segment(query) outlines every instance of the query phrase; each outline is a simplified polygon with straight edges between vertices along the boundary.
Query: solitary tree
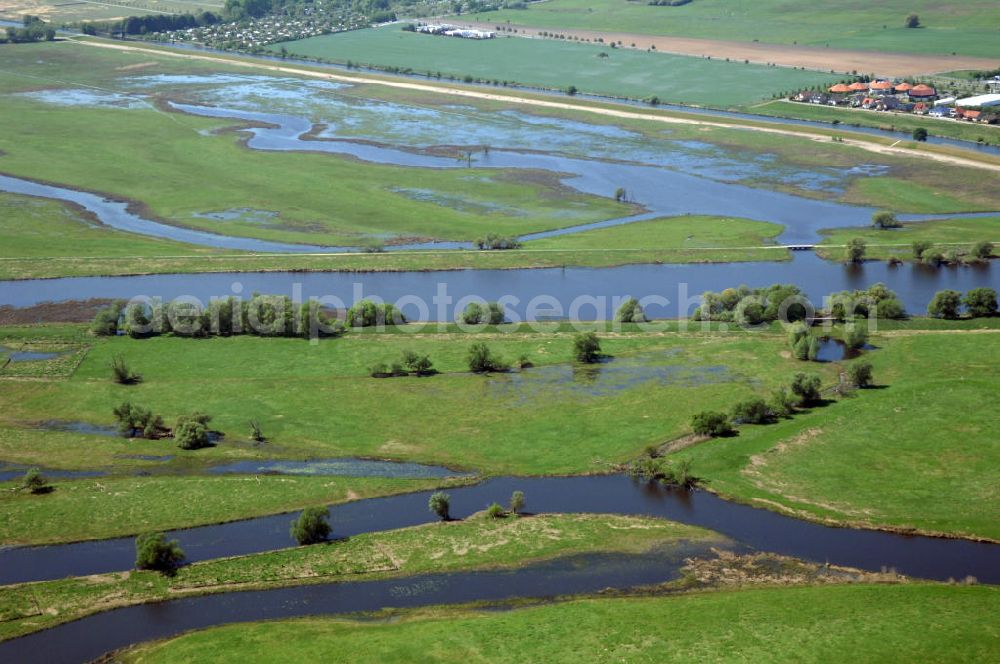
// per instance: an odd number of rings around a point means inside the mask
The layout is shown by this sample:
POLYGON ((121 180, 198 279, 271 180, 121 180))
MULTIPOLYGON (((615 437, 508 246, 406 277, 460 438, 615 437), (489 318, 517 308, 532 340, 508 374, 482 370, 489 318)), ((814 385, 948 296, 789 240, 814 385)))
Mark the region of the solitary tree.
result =
POLYGON ((867 362, 860 362, 849 365, 847 373, 848 379, 853 385, 859 388, 865 388, 871 386, 873 382, 872 369, 872 365, 867 362))
POLYGON ((516 515, 524 508, 526 501, 524 493, 520 490, 516 490, 511 494, 510 505, 510 512, 516 515))
POLYGON ((648 321, 638 300, 634 297, 630 297, 620 306, 615 315, 615 320, 624 323, 640 323, 648 321))
POLYGON ((922 127, 918 127, 913 130, 912 135, 913 140, 920 142, 926 142, 928 135, 928 130, 922 127))
POLYGON ((948 289, 937 292, 931 301, 928 306, 928 314, 933 317, 948 319, 957 319, 959 316, 959 311, 961 304, 961 295, 958 291, 948 289))
POLYGON ((429 499, 428 506, 429 511, 437 515, 442 521, 446 521, 450 520, 450 496, 446 493, 439 491, 431 495, 429 499))
POLYGON ((187 450, 194 450, 209 447, 210 443, 207 426, 212 419, 210 415, 195 413, 194 414, 180 417, 174 432, 174 436, 179 448, 187 450))
POLYGON ((576 336, 574 340, 574 355, 577 360, 584 363, 594 363, 600 358, 601 352, 600 342, 597 336, 594 332, 586 332, 576 336))
POLYGON ((149 533, 136 537, 136 560, 135 564, 137 569, 155 570, 167 575, 172 575, 185 558, 185 554, 176 540, 166 540, 164 533, 149 533))
POLYGON ((912 243, 913 258, 920 260, 923 258, 925 252, 932 247, 932 243, 927 241, 916 241, 912 243))
POLYGON ((853 238, 846 244, 846 258, 849 263, 859 263, 863 261, 866 251, 866 244, 864 240, 860 238, 853 238))
POLYGON ((110 365, 113 381, 119 384, 126 385, 132 385, 142 381, 142 377, 139 373, 132 371, 124 357, 120 354, 116 354, 113 358, 110 365))
POLYGON ((493 354, 489 347, 484 342, 478 342, 470 346, 468 353, 468 363, 470 370, 475 373, 482 373, 504 371, 508 370, 508 365, 502 360, 493 354))
POLYGON ((703 411, 694 415, 692 419, 692 428, 694 432, 699 435, 706 435, 714 437, 725 436, 732 434, 733 430, 728 417, 725 413, 710 411, 703 411))
POLYGON ((793 394, 797 396, 803 405, 808 405, 818 402, 820 399, 821 377, 815 374, 796 373, 790 387, 793 394))
POLYGON ((963 301, 969 313, 972 317, 985 317, 997 315, 998 305, 997 292, 992 288, 983 287, 969 290, 963 299, 963 301))
POLYGON ((921 27, 919 16, 916 14, 911 14, 906 17, 904 27, 913 29, 921 27))
POLYGON ((974 244, 972 248, 972 255, 976 258, 982 260, 989 259, 992 255, 994 248, 994 243, 987 241, 981 241, 974 244))
POLYGON ((53 489, 47 480, 38 468, 31 468, 25 474, 22 481, 22 487, 34 494, 39 494, 48 493, 53 489))
POLYGON ((322 506, 315 506, 304 509, 298 517, 291 522, 290 535, 301 545, 308 545, 322 542, 327 540, 332 530, 328 522, 329 510, 322 506))
POLYGON ((486 511, 488 516, 493 519, 497 519, 501 518, 505 516, 505 512, 503 508, 499 503, 493 502, 488 506, 486 511))
POLYGON ((877 211, 872 216, 872 224, 875 228, 882 229, 898 228, 901 226, 894 213, 886 211, 877 211))

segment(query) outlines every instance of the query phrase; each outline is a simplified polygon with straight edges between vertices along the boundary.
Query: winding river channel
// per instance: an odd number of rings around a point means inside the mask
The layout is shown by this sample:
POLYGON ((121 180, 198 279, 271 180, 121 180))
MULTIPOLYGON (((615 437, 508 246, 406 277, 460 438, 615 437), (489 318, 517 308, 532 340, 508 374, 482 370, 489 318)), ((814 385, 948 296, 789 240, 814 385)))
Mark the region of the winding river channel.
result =
MULTIPOLYGON (((912 313, 922 312, 937 289, 1000 288, 1000 271, 993 265, 947 268, 871 263, 847 267, 798 251, 790 261, 765 263, 624 266, 604 269, 464 270, 450 272, 342 273, 217 273, 71 278, 0 282, 0 304, 21 307, 43 302, 144 296, 164 298, 246 296, 255 291, 301 297, 334 297, 347 306, 367 296, 399 303, 411 320, 453 320, 462 298, 505 299, 508 311, 525 321, 547 318, 610 319, 620 297, 659 298, 643 302, 650 317, 673 317, 690 315, 702 292, 746 284, 753 287, 779 282, 797 284, 817 304, 825 294, 885 283, 912 313)), ((707 553, 704 549, 682 547, 640 555, 585 555, 534 564, 520 570, 449 573, 365 582, 357 581, 195 597, 109 611, 0 644, 0 661, 78 662, 136 642, 228 622, 528 596, 540 597, 662 582, 676 578, 685 557, 707 553)), ((906 575, 941 580, 974 576, 981 582, 1000 583, 1000 546, 969 541, 824 526, 724 500, 708 492, 672 490, 619 475, 567 477, 498 477, 451 490, 452 513, 461 519, 522 489, 533 512, 582 512, 656 516, 713 529, 729 539, 727 546, 739 550, 764 550, 815 561, 875 570, 888 566, 906 575)), ((767 165, 719 157, 710 147, 691 142, 666 156, 648 148, 641 136, 547 118, 541 127, 521 127, 525 141, 592 141, 580 152, 491 149, 475 153, 474 166, 496 169, 536 169, 559 174, 563 184, 579 192, 609 196, 624 182, 643 214, 524 236, 528 240, 656 217, 689 214, 733 216, 781 223, 781 243, 814 243, 823 228, 868 225, 873 210, 741 184, 741 178, 767 165), (617 141, 616 158, 600 152, 604 143, 617 141), (621 143, 631 146, 622 158, 621 143)), ((349 156, 370 162, 425 168, 465 168, 469 164, 422 149, 441 142, 430 136, 423 145, 375 144, 361 133, 302 113, 297 96, 275 112, 252 111, 254 96, 274 94, 275 84, 259 77, 234 77, 244 96, 221 92, 245 104, 172 103, 178 112, 254 122, 247 145, 256 150, 309 150, 349 156)), ((126 231, 211 247, 277 253, 351 251, 357 248, 277 243, 179 227, 148 219, 103 196, 1 175, 0 190, 72 202, 91 212, 103 224, 126 231)), ((132 537, 61 545, 0 549, 0 585, 126 570, 135 563, 132 537)), ((287 527, 294 514, 282 514, 174 532, 191 562, 291 547, 287 527)), ((333 531, 339 537, 428 523, 427 491, 340 504, 331 509, 333 531)), ((822 188, 843 187, 840 173, 781 174, 822 188)), ((467 242, 440 242, 390 246, 397 249, 466 248, 467 242)), ((436 126, 437 117, 418 116, 423 126, 436 126)), ((504 121, 531 125, 531 121, 510 115, 504 121)), ((232 472, 259 472, 259 467, 237 467, 232 472)), ((489 145, 489 140, 467 140, 463 144, 489 145)))
MULTIPOLYGON (((434 574, 398 580, 331 584, 174 600, 150 606, 118 609, 0 644, 0 660, 15 661, 45 653, 44 661, 78 661, 133 642, 170 635, 186 629, 234 621, 514 597, 568 594, 675 579, 682 557, 696 553, 689 550, 682 555, 585 556, 532 566, 523 570, 434 574)), ((739 550, 765 550, 815 561, 874 570, 890 567, 911 576, 942 580, 972 575, 984 583, 1000 583, 1000 547, 986 543, 825 526, 720 499, 705 491, 673 490, 620 475, 528 478, 498 477, 470 486, 450 489, 454 516, 462 518, 520 489, 526 493, 529 511, 574 513, 579 512, 656 516, 712 529, 728 537, 739 550)), ((134 540, 128 538, 69 544, 0 550, 0 584, 130 569, 134 558, 134 540)), ((291 546, 287 526, 295 514, 282 514, 235 522, 176 531, 169 536, 178 538, 191 561, 258 552, 291 546)), ((433 519, 426 509, 429 491, 348 503, 331 508, 331 522, 338 537, 416 525, 433 519)))

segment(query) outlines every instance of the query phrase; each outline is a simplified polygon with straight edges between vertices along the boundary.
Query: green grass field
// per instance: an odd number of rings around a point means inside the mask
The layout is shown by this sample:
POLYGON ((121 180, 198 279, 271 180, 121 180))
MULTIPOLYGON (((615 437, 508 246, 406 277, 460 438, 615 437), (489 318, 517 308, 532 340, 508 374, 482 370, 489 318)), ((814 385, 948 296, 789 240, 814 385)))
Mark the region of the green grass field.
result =
POLYGON ((291 54, 343 63, 348 61, 385 67, 407 68, 419 73, 438 72, 461 79, 466 76, 487 80, 512 81, 525 85, 566 90, 571 84, 583 92, 605 95, 645 99, 656 95, 663 101, 720 107, 752 103, 779 91, 833 82, 838 78, 829 74, 689 57, 615 49, 599 45, 502 37, 485 41, 446 38, 401 31, 398 24, 377 29, 353 31, 272 45, 272 52, 284 47, 291 54))
POLYGON ((1000 128, 994 126, 925 117, 911 114, 897 113, 888 114, 859 109, 840 108, 780 100, 754 106, 750 111, 754 113, 769 116, 828 122, 839 122, 844 129, 848 129, 852 126, 869 127, 890 130, 909 132, 919 127, 925 128, 931 136, 937 136, 991 145, 1000 145, 1000 128))
POLYGON ((703 552, 708 545, 725 544, 724 538, 704 529, 651 518, 604 515, 543 515, 492 519, 481 514, 465 520, 357 535, 346 540, 244 556, 206 561, 180 568, 174 577, 165 577, 156 572, 136 571, 0 587, 0 640, 35 631, 103 610, 184 596, 315 583, 351 582, 432 572, 518 567, 530 562, 581 553, 640 553, 652 549, 677 551, 690 546, 703 552))
POLYGON ((466 17, 499 25, 505 23, 555 29, 575 28, 739 41, 805 45, 867 50, 994 57, 1000 57, 996 31, 1000 24, 1000 10, 992 0, 979 0, 935 2, 931 0, 890 0, 874 3, 843 0, 818 8, 813 0, 759 0, 755 2, 734 2, 730 0, 697 0, 680 7, 654 6, 626 0, 550 0, 543 3, 531 3, 527 9, 474 14, 466 17), (904 20, 911 13, 918 14, 924 27, 916 30, 904 28, 904 20))
POLYGON ((187 634, 168 641, 140 646, 126 654, 126 661, 154 664, 160 662, 241 662, 248 651, 262 652, 286 662, 328 661, 381 664, 416 660, 441 663, 534 661, 557 662, 688 662, 692 661, 825 662, 843 659, 845 653, 866 662, 928 659, 943 662, 990 661, 1000 644, 996 628, 981 619, 998 611, 1000 595, 995 587, 956 587, 914 584, 754 589, 635 599, 593 599, 499 612, 440 608, 403 613, 390 621, 353 621, 325 618, 234 625, 187 634))
MULTIPOLYGON (((685 434, 691 413, 702 408, 727 405, 765 385, 786 381, 799 365, 780 356, 785 341, 781 335, 715 334, 658 335, 607 335, 602 347, 622 368, 607 375, 572 367, 572 333, 395 334, 355 335, 311 345, 304 340, 243 337, 200 341, 177 338, 95 340, 85 360, 69 380, 0 382, 2 421, 9 426, 53 418, 112 423, 112 407, 127 399, 152 408, 169 420, 196 409, 215 415, 213 426, 229 435, 234 444, 247 436, 247 420, 256 416, 274 447, 267 452, 286 458, 350 456, 359 455, 412 460, 477 469, 489 473, 544 474, 601 470, 632 457, 646 446, 685 434), (466 355, 470 343, 483 340, 510 362, 525 354, 538 367, 520 373, 490 377, 467 374, 466 355), (371 379, 367 368, 379 362, 395 362, 406 348, 428 354, 441 375, 428 378, 371 379), (119 352, 144 376, 143 384, 129 388, 111 384, 108 362, 119 352)), ((240 453, 245 459, 264 454, 251 448, 238 452, 226 445, 184 454, 168 441, 136 441, 134 453, 170 454, 208 461, 240 453)), ((19 458, 52 432, 34 432, 21 438, 19 458)), ((814 369, 832 378, 832 368, 818 365, 814 369)), ((96 455, 104 439, 91 439, 96 455)))
POLYGON ((759 248, 771 243, 781 229, 780 225, 747 220, 700 217, 667 218, 525 243, 524 249, 503 251, 421 251, 347 254, 312 256, 228 252, 136 235, 89 223, 79 214, 58 202, 0 194, 0 230, 6 240, 0 248, 0 279, 14 279, 111 274, 146 274, 206 271, 291 270, 360 270, 373 271, 476 268, 491 269, 574 266, 603 267, 633 263, 669 262, 674 263, 788 260, 788 250, 759 248))
POLYGON ((811 518, 862 525, 881 524, 902 529, 913 528, 942 533, 1000 539, 1000 497, 994 471, 1000 461, 1000 444, 993 432, 992 412, 975 404, 992 403, 1000 394, 993 367, 998 339, 996 331, 983 333, 929 332, 890 330, 871 339, 878 350, 864 356, 873 364, 877 389, 865 390, 807 414, 769 426, 743 427, 737 439, 718 439, 677 453, 690 460, 711 489, 727 496, 811 518))
POLYGON ((850 239, 859 237, 865 240, 867 246, 866 257, 876 259, 887 259, 893 256, 906 260, 913 260, 912 243, 919 241, 927 241, 933 243, 936 249, 945 252, 952 250, 966 254, 975 243, 983 240, 993 242, 1000 247, 1000 218, 994 217, 978 218, 959 218, 937 221, 906 223, 899 229, 886 230, 866 229, 838 229, 825 232, 825 237, 817 250, 820 256, 834 260, 843 259, 843 250, 840 245, 846 244, 850 239))

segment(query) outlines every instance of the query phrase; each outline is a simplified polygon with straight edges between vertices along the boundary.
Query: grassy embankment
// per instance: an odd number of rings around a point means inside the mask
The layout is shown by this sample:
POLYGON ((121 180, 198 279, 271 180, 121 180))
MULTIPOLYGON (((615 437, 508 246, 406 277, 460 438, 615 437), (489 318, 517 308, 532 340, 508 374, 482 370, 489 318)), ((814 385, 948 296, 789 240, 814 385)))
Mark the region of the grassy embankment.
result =
POLYGON ((862 5, 852 4, 849 11, 818 11, 811 0, 767 0, 735 6, 728 0, 698 0, 679 7, 651 6, 640 3, 622 3, 615 0, 550 0, 543 3, 532 3, 525 9, 512 9, 462 16, 499 25, 507 23, 559 30, 574 28, 730 40, 911 53, 1000 57, 995 37, 995 27, 1000 19, 1000 11, 992 0, 942 3, 931 0, 893 0, 862 5), (925 28, 905 29, 904 20, 911 13, 918 14, 925 28))
POLYGON ((908 132, 921 127, 926 129, 930 135, 993 145, 1000 145, 1000 128, 992 126, 899 113, 888 114, 859 109, 836 108, 814 104, 799 103, 781 100, 753 106, 750 111, 754 113, 769 116, 828 122, 838 121, 844 129, 849 130, 853 126, 908 132))
POLYGON ((330 661, 380 664, 418 660, 443 663, 532 661, 573 662, 667 661, 674 662, 739 660, 821 662, 842 659, 846 652, 863 661, 932 660, 962 662, 990 660, 1000 645, 998 631, 981 619, 997 612, 1000 594, 995 587, 954 587, 926 584, 860 585, 752 589, 645 598, 579 600, 500 612, 458 608, 435 608, 387 614, 393 619, 373 621, 321 618, 233 625, 190 633, 166 641, 140 645, 124 654, 124 661, 149 663, 187 661, 241 663, 249 653, 263 653, 286 662, 308 662, 320 658, 330 661))
POLYGON ((421 251, 303 256, 292 254, 259 254, 225 251, 150 238, 87 223, 78 213, 57 202, 0 194, 0 225, 6 241, 0 249, 0 279, 14 279, 115 274, 149 274, 187 272, 301 270, 341 270, 356 271, 538 268, 567 266, 602 267, 634 263, 728 262, 760 260, 788 260, 788 250, 763 248, 781 232, 781 225, 739 219, 692 216, 653 220, 623 226, 582 232, 569 237, 527 242, 523 250, 495 251, 421 251))
POLYGON ((1000 540, 1000 494, 994 478, 1000 452, 990 408, 977 405, 995 402, 1000 396, 995 367, 999 337, 994 326, 980 332, 920 331, 889 323, 871 342, 879 349, 864 355, 873 365, 877 387, 774 425, 741 427, 739 438, 714 440, 677 453, 679 457, 690 459, 707 486, 725 496, 812 519, 866 526, 874 525, 1000 540))
POLYGON ((657 95, 662 101, 719 107, 749 104, 785 90, 831 84, 839 80, 838 76, 817 72, 623 49, 612 49, 607 45, 537 39, 498 38, 486 41, 443 38, 402 31, 398 24, 380 28, 352 31, 272 45, 271 50, 276 52, 282 47, 293 55, 341 63, 352 63, 407 69, 419 73, 436 72, 462 80, 467 75, 475 79, 509 81, 528 86, 563 90, 573 85, 583 92, 608 96, 646 99, 657 95))
POLYGON ((174 577, 165 577, 155 572, 136 571, 0 587, 0 640, 12 637, 113 608, 193 595, 316 583, 367 580, 424 573, 479 569, 516 568, 531 562, 580 553, 639 553, 670 546, 679 551, 694 544, 699 550, 726 542, 722 537, 704 529, 651 518, 604 515, 545 515, 492 519, 480 514, 465 520, 353 536, 347 540, 245 556, 200 562, 180 568, 174 577))
POLYGON ((844 255, 843 245, 853 238, 862 238, 867 244, 866 257, 873 259, 887 259, 894 256, 906 260, 913 260, 912 243, 919 241, 932 242, 935 250, 967 252, 976 243, 985 239, 1000 247, 1000 216, 979 218, 960 218, 937 221, 904 223, 901 228, 889 230, 865 229, 832 229, 824 232, 824 238, 816 251, 821 257, 833 260, 842 260, 844 255))

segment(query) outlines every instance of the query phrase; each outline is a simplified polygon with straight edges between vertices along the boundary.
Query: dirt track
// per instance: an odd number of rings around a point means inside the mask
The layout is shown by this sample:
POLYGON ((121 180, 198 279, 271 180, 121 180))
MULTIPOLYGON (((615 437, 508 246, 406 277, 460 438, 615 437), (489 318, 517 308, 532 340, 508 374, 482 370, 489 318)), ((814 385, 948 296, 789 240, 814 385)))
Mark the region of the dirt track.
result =
MULTIPOLYGON (((374 85, 530 106, 590 113, 617 118, 744 130, 796 137, 829 144, 831 136, 787 129, 713 120, 691 119, 667 114, 605 108, 576 103, 492 93, 470 88, 459 88, 443 85, 412 82, 404 79, 396 80, 326 72, 272 64, 261 61, 231 58, 215 55, 184 53, 153 48, 86 40, 73 40, 65 43, 102 48, 199 61, 219 62, 229 65, 319 79, 374 85)), ((881 154, 910 157, 958 166, 984 169, 1000 173, 1000 164, 924 150, 917 150, 878 143, 857 138, 842 138, 842 144, 881 154)))
MULTIPOLYGON (((654 45, 657 52, 691 56, 710 56, 717 59, 746 60, 761 64, 774 64, 785 67, 803 67, 820 71, 844 73, 856 71, 894 77, 910 77, 964 69, 987 70, 1000 66, 1000 60, 962 56, 905 54, 837 49, 818 47, 742 42, 681 37, 657 36, 604 31, 555 29, 544 30, 593 40, 600 37, 606 42, 621 42, 624 47, 646 50, 654 45)), ((506 26, 518 29, 518 35, 536 37, 544 29, 512 25, 506 26)), ((448 20, 453 24, 495 30, 496 24, 448 20)))

